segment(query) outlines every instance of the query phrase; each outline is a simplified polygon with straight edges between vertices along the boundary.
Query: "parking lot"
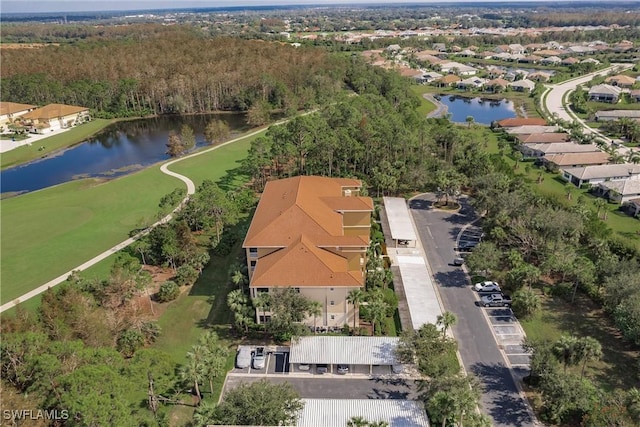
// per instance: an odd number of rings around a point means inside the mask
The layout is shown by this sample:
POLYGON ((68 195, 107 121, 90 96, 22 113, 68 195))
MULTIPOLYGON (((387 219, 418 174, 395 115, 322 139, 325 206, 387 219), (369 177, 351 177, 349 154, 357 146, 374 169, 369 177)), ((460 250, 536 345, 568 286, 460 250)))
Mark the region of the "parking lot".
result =
POLYGON ((529 369, 530 355, 523 349, 521 344, 524 337, 523 331, 512 311, 510 308, 483 308, 484 312, 492 328, 493 333, 500 348, 505 354, 510 365, 515 368, 529 369))
POLYGON ((456 245, 459 252, 468 252, 472 250, 482 239, 484 235, 482 228, 476 225, 470 225, 461 231, 458 237, 456 245))

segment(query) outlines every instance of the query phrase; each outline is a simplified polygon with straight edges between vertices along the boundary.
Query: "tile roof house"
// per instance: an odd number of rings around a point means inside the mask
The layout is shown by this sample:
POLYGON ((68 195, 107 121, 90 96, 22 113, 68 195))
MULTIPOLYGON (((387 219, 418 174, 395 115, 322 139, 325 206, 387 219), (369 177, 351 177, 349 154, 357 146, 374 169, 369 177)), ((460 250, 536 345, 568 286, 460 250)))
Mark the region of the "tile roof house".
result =
POLYGON ((544 133, 524 134, 520 134, 516 135, 516 138, 520 144, 535 143, 550 143, 567 142, 571 140, 570 134, 564 133, 557 133, 554 132, 550 133, 544 133))
POLYGON ((640 102, 640 89, 635 89, 637 90, 631 90, 630 93, 631 99, 635 102, 640 102))
POLYGON ((616 103, 618 102, 621 92, 620 88, 606 84, 594 85, 596 86, 591 87, 588 93, 589 99, 590 101, 594 101, 616 103))
POLYGON ((507 133, 514 135, 521 134, 527 134, 550 133, 555 133, 560 131, 559 126, 531 125, 523 125, 521 126, 516 126, 505 129, 507 133))
POLYGON ((561 169, 563 178, 579 187, 583 184, 589 184, 593 185, 608 181, 618 181, 630 179, 640 179, 640 165, 636 164, 610 164, 606 165, 590 166, 561 169))
POLYGON ((522 79, 524 80, 520 80, 512 82, 509 86, 513 89, 520 92, 530 92, 535 89, 535 84, 533 81, 526 79, 522 79))
POLYGON ((36 133, 42 133, 46 130, 54 131, 71 127, 89 120, 89 109, 85 107, 75 106, 60 104, 50 104, 31 111, 23 115, 22 118, 30 128, 29 132, 36 133))
POLYGON ((4 125, 10 122, 16 118, 22 116, 27 113, 36 109, 37 106, 28 104, 24 104, 11 102, 0 102, 0 126, 4 125))
POLYGON ((461 81, 461 78, 455 75, 451 74, 443 76, 441 79, 434 80, 435 84, 440 87, 449 86, 459 81, 461 81))
POLYGON ((577 167, 593 165, 604 165, 610 163, 610 154, 601 151, 599 152, 573 153, 552 154, 548 154, 543 157, 545 163, 555 168, 570 167, 577 167))
POLYGON ((507 81, 501 78, 498 78, 487 81, 484 85, 485 89, 490 92, 501 92, 505 90, 509 85, 510 83, 507 81))
POLYGON ((460 81, 456 83, 456 87, 459 89, 469 90, 481 88, 486 82, 486 79, 481 78, 477 77, 471 77, 460 81))
POLYGON ((627 118, 631 119, 640 120, 640 110, 604 110, 595 112, 595 117, 596 121, 613 121, 617 120, 621 118, 627 118))
POLYGON ((541 126, 546 126, 547 123, 545 119, 541 118, 508 118, 496 122, 501 127, 515 127, 528 125, 541 126))
MULTIPOLYGON (((277 288, 294 288, 306 297, 322 304, 322 315, 317 320, 320 326, 340 327, 346 323, 351 324, 358 315, 353 306, 346 302, 349 291, 363 287, 365 282, 366 251, 369 244, 370 221, 373 203, 371 198, 360 196, 361 181, 353 179, 312 176, 301 176, 267 182, 243 244, 246 253, 249 272, 251 298, 277 288)), ((268 321, 271 313, 260 311, 257 315, 258 322, 268 321)), ((313 326, 313 317, 306 322, 313 326)))
POLYGON ((635 82, 635 80, 633 77, 625 75, 617 75, 613 76, 605 78, 605 83, 609 84, 613 86, 616 86, 624 88, 628 88, 632 87, 635 82))
POLYGON ((625 179, 627 180, 606 181, 598 184, 598 189, 602 195, 610 200, 610 201, 622 204, 638 198, 640 197, 640 179, 625 179))
POLYGON ((525 157, 543 157, 547 155, 574 153, 598 153, 602 151, 594 144, 579 144, 571 142, 557 142, 553 143, 526 143, 518 146, 519 151, 521 151, 525 157))

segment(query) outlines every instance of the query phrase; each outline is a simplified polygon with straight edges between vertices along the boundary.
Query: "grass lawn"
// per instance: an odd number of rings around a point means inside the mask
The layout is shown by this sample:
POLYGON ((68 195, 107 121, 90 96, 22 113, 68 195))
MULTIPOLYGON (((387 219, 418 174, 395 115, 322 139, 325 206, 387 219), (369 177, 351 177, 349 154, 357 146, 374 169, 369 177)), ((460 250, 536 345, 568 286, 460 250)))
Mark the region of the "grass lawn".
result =
POLYGON ((412 85, 410 90, 420 97, 421 104, 416 110, 420 115, 425 116, 432 112, 436 110, 436 105, 425 99, 422 95, 426 93, 436 93, 436 91, 433 91, 434 87, 427 85, 412 85))
POLYGON ((2 154, 0 162, 1 169, 21 164, 33 160, 38 159, 51 152, 59 150, 84 141, 91 136, 95 134, 113 122, 114 121, 103 119, 95 119, 90 122, 82 124, 60 134, 39 140, 36 144, 22 146, 2 154), (42 146, 46 148, 41 151, 37 150, 42 146))
MULTIPOLYGON (((155 217, 160 198, 174 189, 183 185, 180 181, 161 173, 158 166, 143 171, 107 182, 92 180, 77 181, 3 200, 0 223, 3 231, 1 250, 2 303, 9 301, 73 268, 128 237, 131 230, 150 224, 155 217)), ((248 138, 194 158, 185 160, 184 164, 175 164, 171 169, 191 177, 197 184, 208 178, 217 181, 226 176, 227 184, 232 185, 242 179, 235 170, 239 165, 239 161, 246 156, 249 145, 248 138)))
MULTIPOLYGON (((606 314, 586 296, 578 294, 574 305, 560 297, 543 297, 543 304, 541 312, 531 319, 519 321, 528 337, 535 340, 546 340, 555 341, 563 335, 574 335, 579 337, 590 336, 596 339, 602 344, 603 358, 597 362, 589 362, 585 374, 608 391, 612 391, 616 389, 628 389, 632 387, 640 387, 640 382, 636 375, 629 375, 629 369, 634 366, 640 353, 623 340, 619 333, 606 314)), ((581 366, 567 368, 580 375, 581 366)))

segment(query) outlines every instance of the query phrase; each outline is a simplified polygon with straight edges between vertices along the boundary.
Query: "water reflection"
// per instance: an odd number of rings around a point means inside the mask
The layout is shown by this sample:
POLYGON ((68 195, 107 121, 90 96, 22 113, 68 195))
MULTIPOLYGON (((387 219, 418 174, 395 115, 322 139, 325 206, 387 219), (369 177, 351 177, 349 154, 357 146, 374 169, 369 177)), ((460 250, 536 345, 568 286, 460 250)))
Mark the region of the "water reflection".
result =
POLYGON ((248 129, 244 115, 234 114, 219 114, 214 115, 168 116, 119 122, 109 126, 89 140, 65 151, 53 154, 28 164, 5 170, 0 173, 0 187, 2 193, 24 192, 37 190, 76 179, 90 177, 111 178, 124 175, 169 158, 166 153, 169 131, 179 132, 181 127, 186 124, 193 128, 197 147, 207 145, 203 135, 206 125, 213 119, 223 120, 230 126, 232 137, 248 129))
POLYGON ((505 99, 500 100, 477 98, 467 98, 454 95, 449 96, 443 95, 436 97, 443 104, 447 106, 450 115, 453 122, 465 123, 467 116, 473 117, 476 123, 489 125, 492 121, 516 117, 515 107, 512 101, 505 99))

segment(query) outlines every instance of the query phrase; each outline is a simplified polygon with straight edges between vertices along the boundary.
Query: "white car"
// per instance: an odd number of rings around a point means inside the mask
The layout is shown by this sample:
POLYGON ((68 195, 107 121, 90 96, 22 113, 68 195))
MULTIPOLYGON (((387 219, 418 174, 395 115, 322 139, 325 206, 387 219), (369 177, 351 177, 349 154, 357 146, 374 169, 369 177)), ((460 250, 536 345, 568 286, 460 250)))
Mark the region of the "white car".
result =
POLYGON ((304 364, 299 364, 298 368, 300 372, 301 371, 309 371, 310 369, 310 365, 308 364, 306 364, 302 363, 304 364))
POLYGON ((241 368, 241 369, 250 367, 251 361, 251 353, 250 348, 246 347, 241 347, 238 352, 237 356, 236 363, 237 368, 241 368))
POLYGON ((501 292, 501 290, 499 286, 496 282, 490 281, 483 281, 485 282, 480 282, 475 284, 473 288, 475 291, 480 292, 501 292))
POLYGON ((257 347, 253 357, 253 368, 256 369, 263 369, 265 366, 266 356, 264 347, 257 347))

